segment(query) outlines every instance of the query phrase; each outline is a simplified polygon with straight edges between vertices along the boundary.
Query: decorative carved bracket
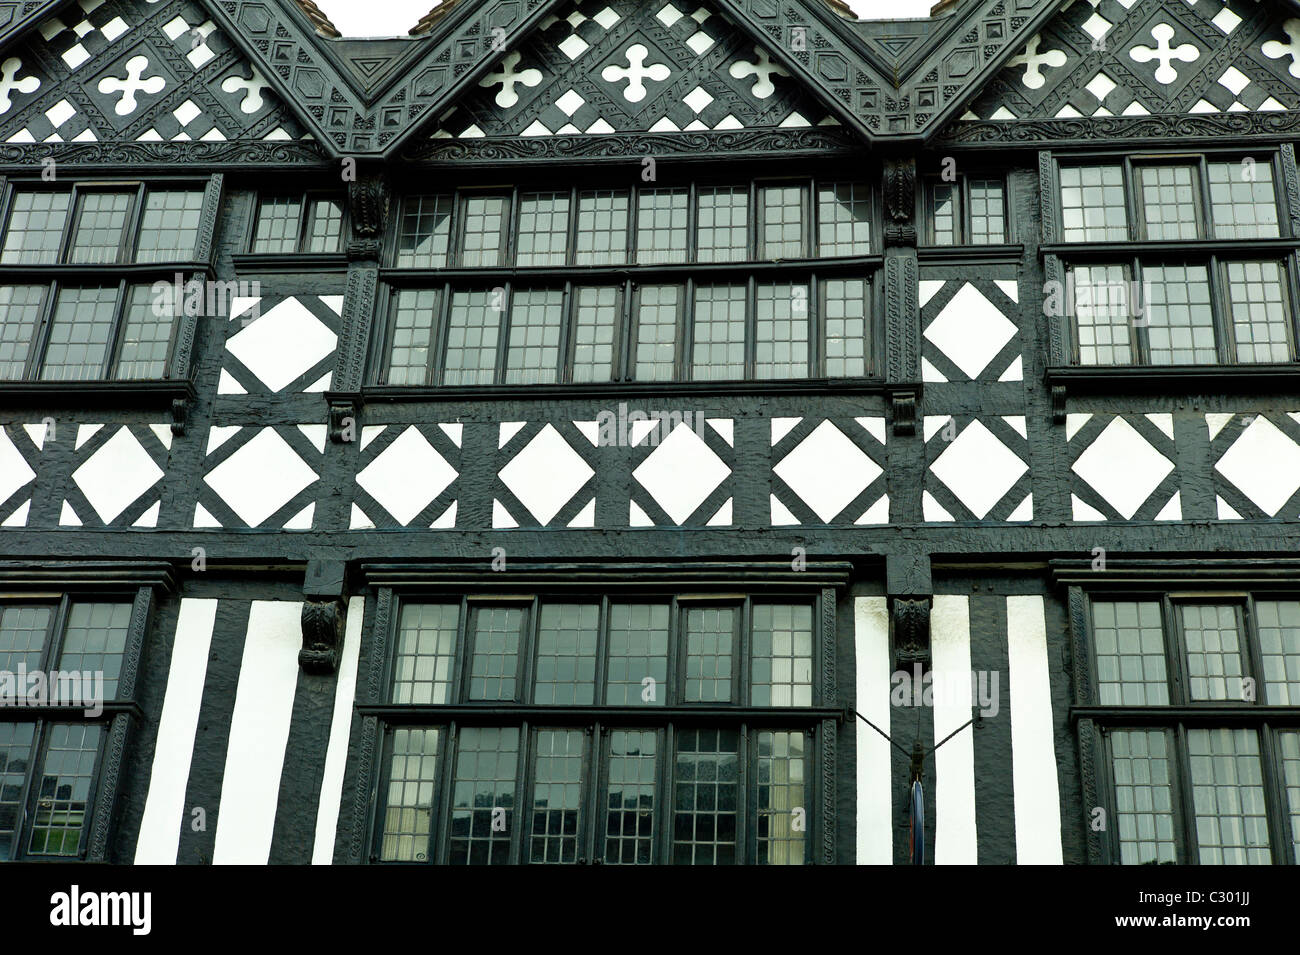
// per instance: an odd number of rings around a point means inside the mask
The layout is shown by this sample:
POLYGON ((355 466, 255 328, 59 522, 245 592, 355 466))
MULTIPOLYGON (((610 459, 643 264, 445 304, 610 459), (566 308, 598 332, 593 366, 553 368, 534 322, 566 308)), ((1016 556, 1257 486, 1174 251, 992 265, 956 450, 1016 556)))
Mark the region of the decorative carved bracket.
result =
POLYGON ((301 621, 303 641, 298 660, 303 670, 310 674, 327 675, 337 670, 344 639, 347 602, 345 586, 346 566, 342 561, 309 561, 306 573, 301 621))
POLYGON ((329 411, 329 432, 330 440, 335 443, 344 443, 355 439, 357 432, 356 420, 358 415, 358 400, 353 396, 327 395, 329 411))
POLYGON ((924 671, 931 663, 930 636, 930 619, 931 597, 891 597, 891 611, 896 669, 910 669, 918 663, 924 671))
POLYGON ((917 242, 917 231, 915 222, 916 202, 916 165, 914 156, 905 158, 887 159, 884 166, 885 241, 887 245, 916 247, 917 242))
POLYGON ((916 434, 916 421, 918 392, 914 390, 898 390, 890 393, 893 428, 893 434, 901 436, 910 436, 916 434))
POLYGON ((1052 384, 1050 392, 1052 407, 1052 419, 1054 424, 1061 425, 1066 423, 1066 406, 1067 390, 1064 384, 1052 384))
POLYGON ((387 180, 383 173, 366 171, 359 175, 357 179, 348 183, 347 192, 353 239, 354 243, 363 243, 370 239, 377 244, 386 226, 391 200, 391 191, 387 180))
POLYGON ((186 423, 188 408, 188 400, 185 398, 174 398, 171 403, 171 413, 172 417, 171 428, 173 434, 179 436, 184 435, 186 430, 186 423))

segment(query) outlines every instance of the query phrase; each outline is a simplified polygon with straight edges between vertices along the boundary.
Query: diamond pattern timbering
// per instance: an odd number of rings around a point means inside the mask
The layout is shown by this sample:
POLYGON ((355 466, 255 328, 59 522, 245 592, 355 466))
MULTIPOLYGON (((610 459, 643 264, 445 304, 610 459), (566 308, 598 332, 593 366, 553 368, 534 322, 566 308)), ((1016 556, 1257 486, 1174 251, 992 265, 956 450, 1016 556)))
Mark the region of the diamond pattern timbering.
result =
POLYGON ((1281 111, 1300 109, 1300 70, 1294 71, 1292 50, 1300 36, 1300 20, 1285 18, 1273 4, 1244 0, 1164 0, 1160 3, 1149 0, 1080 0, 1069 4, 1023 47, 984 89, 961 119, 1000 120, 1281 111))
POLYGON ((22 527, 27 524, 33 491, 40 465, 40 456, 44 448, 48 430, 53 424, 53 418, 37 423, 7 424, 0 428, 0 528, 22 527))
POLYGON ((381 526, 400 526, 446 528, 455 526, 457 507, 457 473, 463 429, 460 423, 442 423, 435 425, 364 426, 362 430, 355 482, 358 488, 351 510, 350 527, 354 529, 381 526))
POLYGON ((473 91, 442 117, 433 138, 524 137, 625 132, 663 132, 807 127, 840 124, 743 31, 709 5, 663 2, 640 3, 635 0, 570 0, 543 19, 535 31, 498 60, 473 91))
POLYGON ((884 416, 866 416, 847 421, 833 421, 815 418, 772 418, 771 427, 773 474, 770 504, 772 525, 851 523, 858 524, 888 524, 889 506, 885 476, 887 434, 884 416))
POLYGON ((57 14, 41 21, 5 58, 0 77, 0 140, 8 143, 124 141, 157 142, 162 141, 287 140, 304 138, 303 128, 235 44, 213 24, 202 6, 190 0, 80 0, 62 6, 57 14))
POLYGON ((965 521, 1028 521, 1033 519, 1033 499, 1028 460, 1029 455, 1025 416, 982 417, 941 415, 924 417, 923 434, 926 445, 927 470, 922 498, 923 519, 928 522, 965 521))
POLYGON ((194 527, 240 528, 249 527, 305 531, 312 528, 318 495, 322 492, 319 481, 326 444, 327 425, 314 423, 271 427, 213 425, 208 433, 203 462, 203 481, 194 513, 194 527))
POLYGON ((594 487, 592 481, 598 461, 594 449, 599 433, 586 423, 542 423, 504 422, 499 425, 498 445, 500 462, 494 492, 492 522, 494 528, 529 526, 594 527, 594 487))
POLYGON ((168 465, 173 436, 169 423, 139 425, 81 424, 76 427, 71 479, 67 485, 58 524, 64 527, 100 526, 156 527, 160 516, 162 485, 168 465))
POLYGON ((1269 414, 1241 413, 1210 413, 1206 415, 1218 518, 1223 519, 1252 519, 1271 518, 1296 520, 1300 513, 1300 412, 1274 412, 1269 414))
POLYGON ((1167 413, 1121 415, 1081 413, 1067 415, 1065 431, 1068 458, 1071 468, 1071 504, 1073 521, 1182 520, 1180 477, 1176 467, 1173 416, 1167 413))
POLYGON ((1019 381, 1023 379, 1023 362, 1016 318, 1019 295, 1017 282, 1012 278, 970 282, 927 279, 924 271, 918 287, 923 332, 921 368, 923 382, 937 383, 968 380, 1019 381))
POLYGON ((229 311, 228 334, 218 386, 218 395, 262 395, 287 392, 325 392, 331 387, 344 296, 307 296, 283 297, 268 295, 233 299, 229 311))

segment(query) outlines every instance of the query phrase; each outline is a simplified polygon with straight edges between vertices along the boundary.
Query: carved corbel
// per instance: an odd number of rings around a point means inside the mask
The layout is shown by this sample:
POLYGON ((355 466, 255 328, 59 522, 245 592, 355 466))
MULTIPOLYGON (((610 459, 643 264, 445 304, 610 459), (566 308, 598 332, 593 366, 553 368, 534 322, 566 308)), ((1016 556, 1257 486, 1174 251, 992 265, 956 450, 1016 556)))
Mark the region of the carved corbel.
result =
POLYGON ((901 670, 910 669, 918 663, 924 671, 931 663, 930 637, 930 619, 931 597, 891 597, 891 618, 894 640, 895 668, 901 670))
POLYGON ((886 159, 884 169, 885 241, 887 245, 917 246, 917 232, 915 222, 916 200, 916 163, 913 157, 886 159))
POLYGON ((299 666, 307 673, 321 675, 336 673, 344 640, 347 599, 345 586, 346 566, 342 561, 309 561, 306 572, 301 620, 303 642, 298 658, 299 666))
POLYGON ((891 391, 890 398, 893 427, 893 434, 900 436, 910 436, 916 433, 917 392, 909 390, 891 391))
POLYGON ((329 418, 329 438, 334 443, 345 443, 355 440, 357 431, 358 399, 352 396, 327 395, 329 418))
POLYGON ((390 209, 391 193, 387 179, 382 172, 361 174, 348 184, 347 192, 351 225, 351 239, 346 246, 349 259, 379 259, 382 236, 385 230, 390 209))

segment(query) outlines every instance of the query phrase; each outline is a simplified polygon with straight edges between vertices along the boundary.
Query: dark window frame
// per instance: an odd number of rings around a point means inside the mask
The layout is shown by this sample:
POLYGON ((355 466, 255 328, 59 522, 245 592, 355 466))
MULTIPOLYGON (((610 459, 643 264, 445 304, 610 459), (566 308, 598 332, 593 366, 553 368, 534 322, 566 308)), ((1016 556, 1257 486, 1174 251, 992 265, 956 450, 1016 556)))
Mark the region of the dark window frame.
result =
POLYGON ((979 168, 974 171, 957 173, 952 181, 943 179, 941 175, 926 175, 921 180, 922 187, 917 190, 917 210, 922 227, 919 231, 921 247, 926 250, 943 249, 981 250, 1012 244, 1015 228, 1009 176, 1004 173, 979 168), (970 214, 969 185, 970 181, 993 181, 1000 184, 1003 204, 1002 229, 1001 239, 997 241, 973 242, 970 214), (954 242, 938 243, 935 232, 935 214, 934 189, 935 185, 945 185, 953 187, 956 206, 954 242))
POLYGON ((324 188, 278 190, 270 189, 256 193, 248 230, 244 254, 260 257, 291 256, 311 255, 316 256, 340 256, 346 249, 350 226, 350 210, 344 194, 338 191, 324 188), (266 200, 280 198, 297 198, 299 202, 297 237, 294 249, 290 251, 265 251, 256 249, 258 226, 263 205, 266 200), (336 250, 321 252, 313 252, 308 249, 311 227, 314 221, 316 203, 321 201, 337 202, 342 210, 336 250))

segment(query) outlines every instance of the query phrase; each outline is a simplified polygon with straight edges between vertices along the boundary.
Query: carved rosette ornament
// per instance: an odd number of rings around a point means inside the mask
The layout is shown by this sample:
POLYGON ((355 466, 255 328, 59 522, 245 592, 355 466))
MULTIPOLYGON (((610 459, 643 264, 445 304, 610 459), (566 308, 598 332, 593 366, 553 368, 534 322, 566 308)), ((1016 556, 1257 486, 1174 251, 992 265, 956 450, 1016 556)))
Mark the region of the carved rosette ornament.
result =
POLYGON ((303 642, 299 655, 299 664, 305 672, 322 675, 333 674, 337 668, 344 638, 346 601, 340 598, 324 600, 307 600, 303 603, 301 619, 303 642))

